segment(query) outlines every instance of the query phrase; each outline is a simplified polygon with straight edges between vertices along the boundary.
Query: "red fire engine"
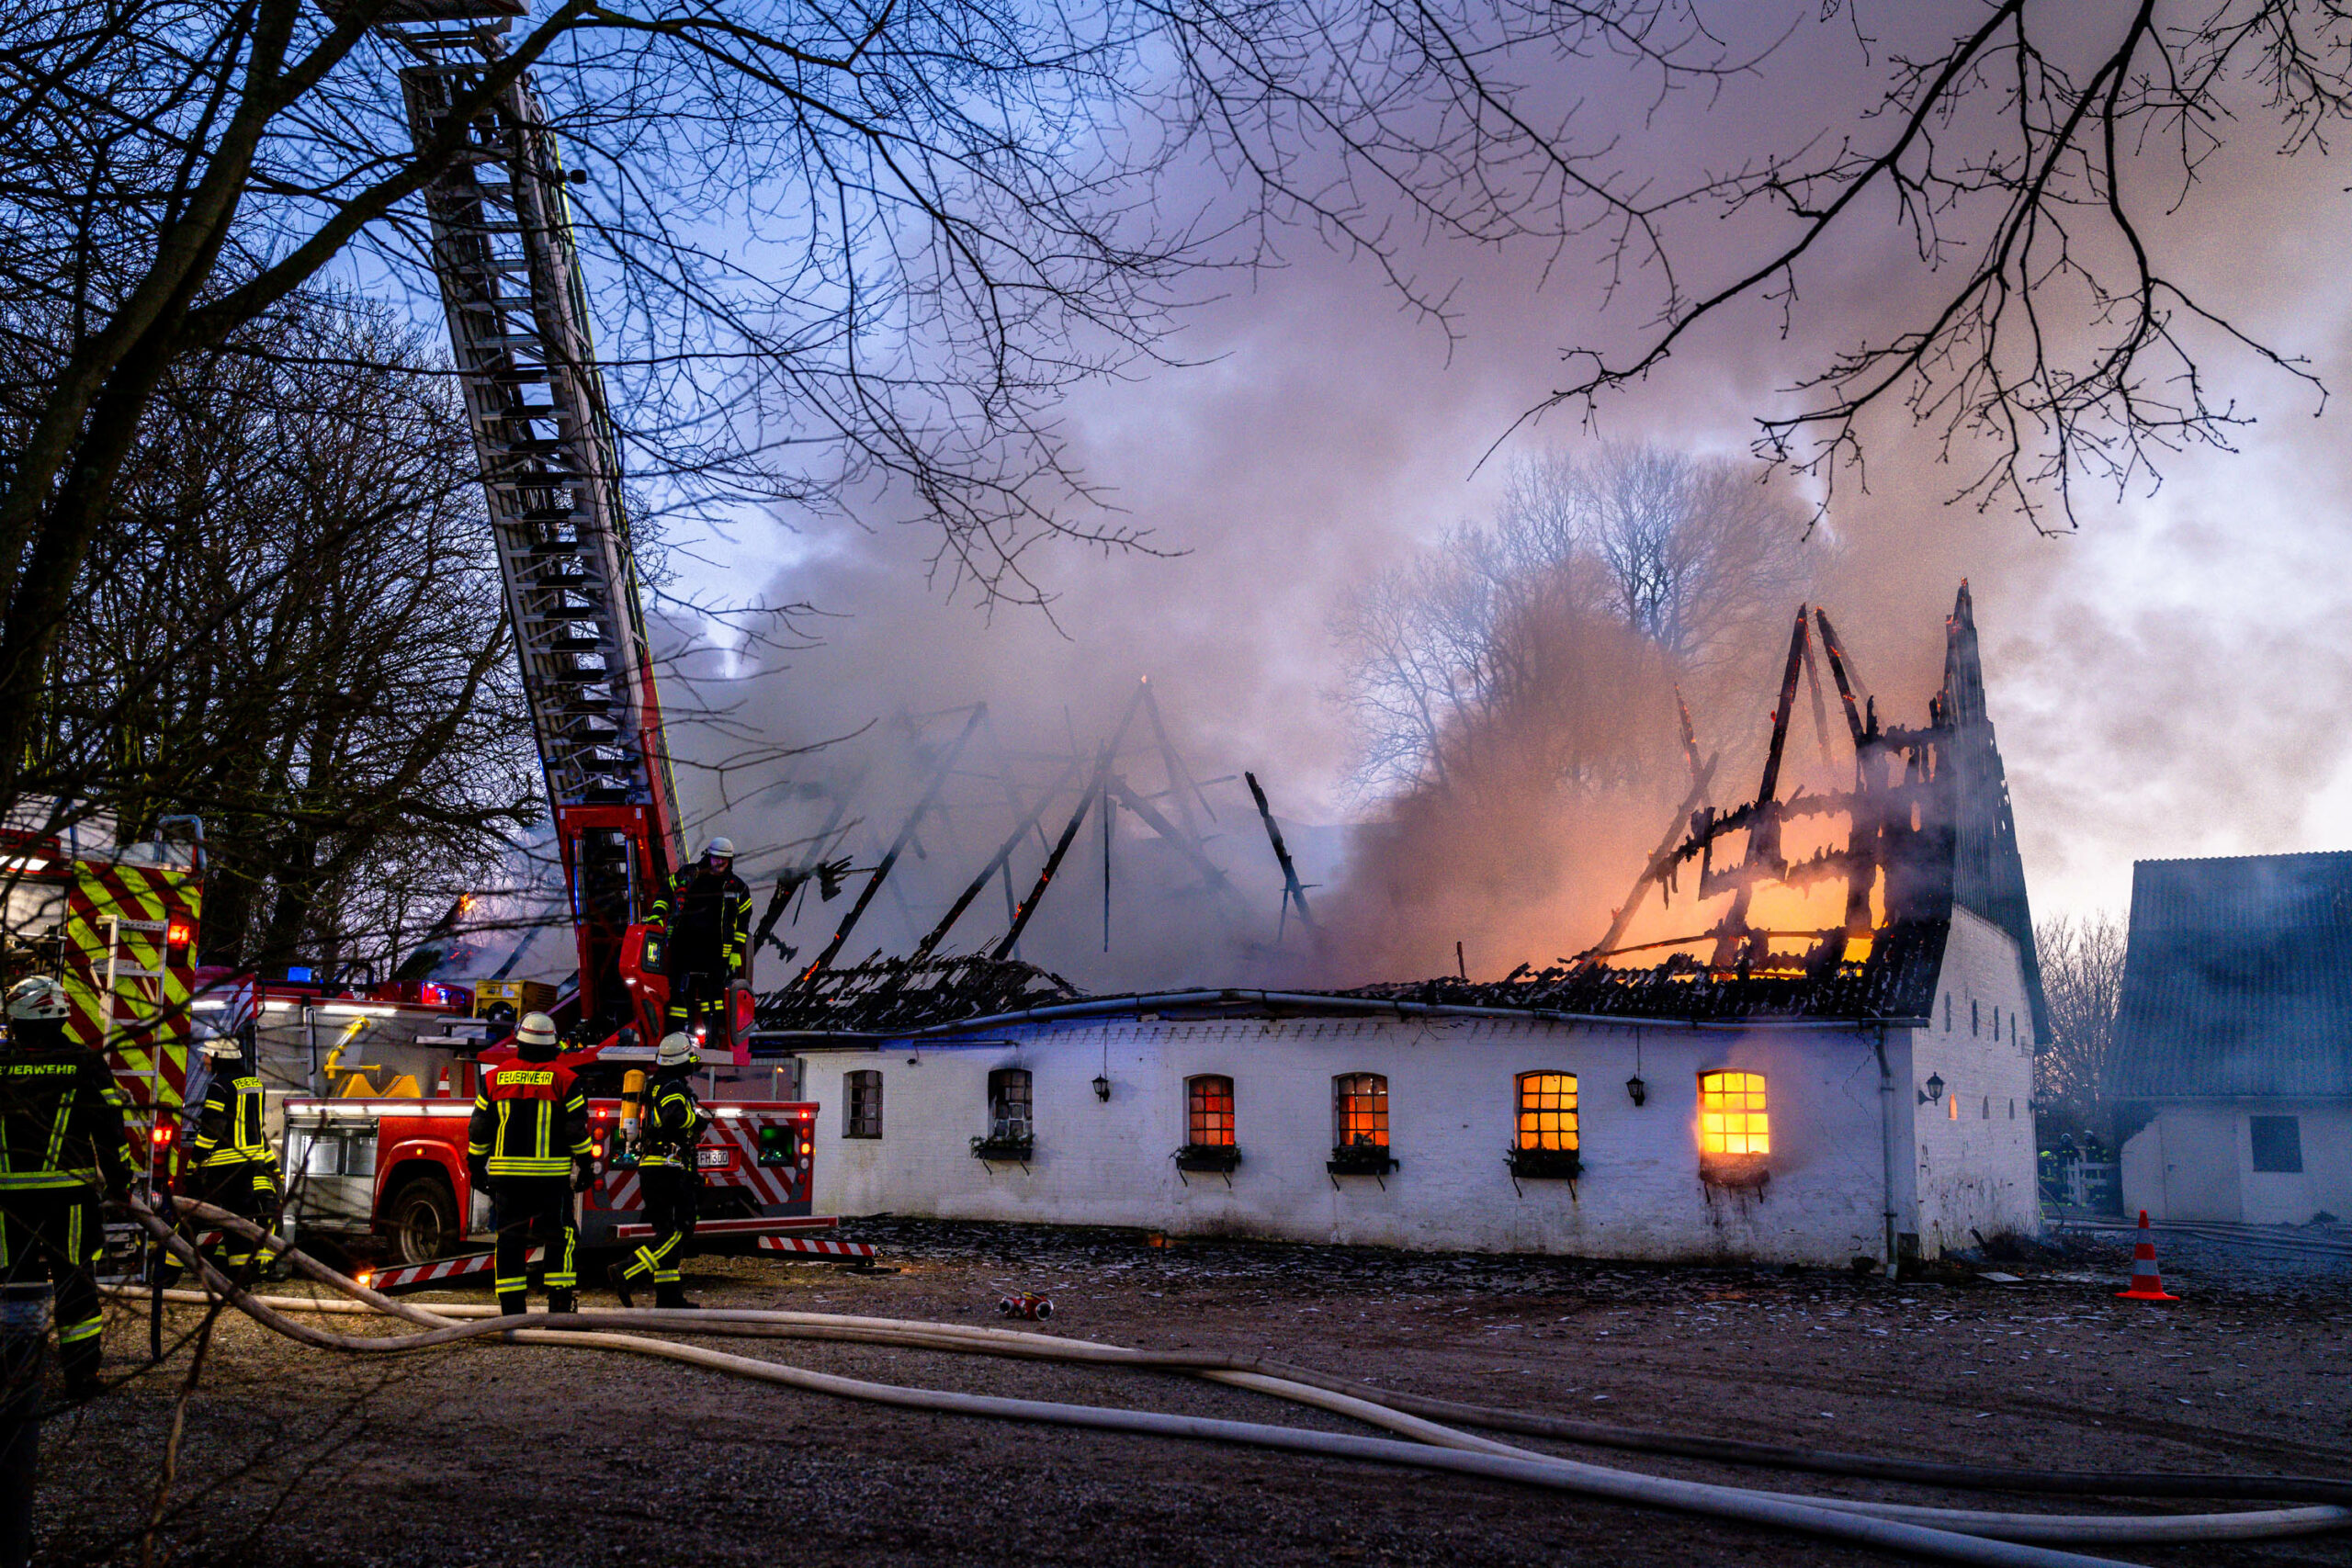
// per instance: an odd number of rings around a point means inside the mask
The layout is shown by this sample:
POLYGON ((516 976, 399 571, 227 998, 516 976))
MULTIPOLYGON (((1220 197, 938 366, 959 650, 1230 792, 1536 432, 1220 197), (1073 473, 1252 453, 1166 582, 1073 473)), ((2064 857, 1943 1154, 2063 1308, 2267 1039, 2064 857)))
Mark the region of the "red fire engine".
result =
MULTIPOLYGON (((374 1273, 379 1287, 441 1281, 487 1269, 490 1219, 487 1196, 475 1191, 465 1167, 470 1094, 421 1100, 294 1099, 285 1103, 285 1162, 290 1183, 287 1228, 345 1246, 371 1234, 388 1240, 394 1258, 374 1273)), ((696 1247, 758 1247, 769 1251, 865 1258, 869 1246, 817 1238, 838 1222, 811 1213, 814 1105, 768 1100, 712 1102, 713 1125, 696 1152, 703 1182, 696 1247)), ((590 1083, 592 1142, 604 1174, 582 1199, 578 1220, 583 1247, 626 1248, 647 1237, 635 1165, 619 1134, 618 1077, 650 1051, 618 1048, 567 1059, 590 1083)), ((480 1066, 494 1066, 512 1053, 504 1046, 482 1055, 480 1066)))

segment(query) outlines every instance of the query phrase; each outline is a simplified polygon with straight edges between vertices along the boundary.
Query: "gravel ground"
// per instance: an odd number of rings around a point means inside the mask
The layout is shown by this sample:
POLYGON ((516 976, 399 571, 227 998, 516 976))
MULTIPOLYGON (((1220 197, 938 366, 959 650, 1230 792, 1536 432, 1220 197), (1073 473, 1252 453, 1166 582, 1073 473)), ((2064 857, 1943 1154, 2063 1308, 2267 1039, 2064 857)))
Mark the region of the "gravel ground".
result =
MULTIPOLYGON (((1645 1427, 1885 1454, 2045 1466, 2352 1474, 2351 1265, 2196 1240, 2165 1247, 2164 1268, 2179 1304, 2120 1303, 2130 1238, 2075 1237, 2031 1260, 1984 1264, 2028 1278, 1987 1285, 1963 1271, 1896 1284, 1849 1275, 1213 1243, 1155 1248, 1135 1234, 866 1222, 894 1274, 710 1258, 694 1264, 688 1288, 706 1303, 994 1324, 998 1296, 1023 1288, 1052 1295, 1055 1333, 1148 1347, 1255 1353, 1427 1394, 1645 1427)), ((479 1345, 395 1359, 308 1350, 232 1317, 209 1340, 158 1544, 174 1563, 522 1565, 616 1562, 1234 1565, 1397 1563, 1859 1563, 1876 1558, 1800 1540, 1496 1483, 1250 1450, 908 1413, 729 1380, 692 1368, 546 1348, 479 1345)), ((49 1425, 40 1495, 41 1562, 136 1562, 189 1352, 140 1373, 144 1321, 133 1313, 109 1330, 110 1394, 49 1425)), ((878 1381, 1362 1431, 1344 1419, 1182 1378, 820 1343, 711 1340, 722 1348, 878 1381)), ((1802 1477, 1513 1439, 1662 1473, 1844 1495, 2023 1509, 2047 1505, 1802 1477)), ((2151 1564, 2352 1563, 2352 1534, 2254 1544, 2108 1552, 2151 1564)), ((192 1337, 197 1313, 172 1314, 175 1339, 192 1337)))

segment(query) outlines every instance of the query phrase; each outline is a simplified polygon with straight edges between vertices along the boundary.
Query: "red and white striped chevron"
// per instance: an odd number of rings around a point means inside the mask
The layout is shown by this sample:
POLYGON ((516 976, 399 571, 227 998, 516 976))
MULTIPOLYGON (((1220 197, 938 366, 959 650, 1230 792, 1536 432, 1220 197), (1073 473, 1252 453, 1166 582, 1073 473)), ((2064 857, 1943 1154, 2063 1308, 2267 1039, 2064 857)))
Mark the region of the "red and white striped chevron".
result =
POLYGON ((756 1238, 756 1246, 763 1251, 794 1254, 870 1258, 876 1256, 876 1248, 872 1244, 812 1237, 764 1235, 756 1238))
MULTIPOLYGON (((364 1271, 356 1277, 360 1284, 383 1292, 490 1273, 494 1262, 494 1253, 486 1252, 364 1271)), ((544 1247, 533 1247, 528 1255, 528 1262, 538 1263, 544 1259, 544 1247)))

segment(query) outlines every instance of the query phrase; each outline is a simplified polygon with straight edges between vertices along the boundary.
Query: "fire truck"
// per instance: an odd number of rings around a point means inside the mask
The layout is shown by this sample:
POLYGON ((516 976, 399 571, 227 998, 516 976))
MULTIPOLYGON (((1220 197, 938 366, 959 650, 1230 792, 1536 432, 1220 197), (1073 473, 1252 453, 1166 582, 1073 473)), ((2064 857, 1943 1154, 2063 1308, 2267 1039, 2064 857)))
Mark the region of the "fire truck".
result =
MULTIPOLYGON (((151 839, 123 842, 113 821, 67 802, 28 798, 0 827, 0 887, 5 887, 0 985, 38 971, 59 977, 67 996, 67 1038, 103 1054, 124 1094, 135 1157, 157 1179, 167 1179, 194 1036, 191 1003, 201 985, 195 952, 203 893, 203 829, 197 818, 166 818, 151 839)), ((143 1244, 130 1225, 107 1225, 108 1277, 130 1274, 143 1244)))
MULTIPOLYGON (((669 1000, 662 934, 645 918, 686 853, 637 580, 614 431, 594 347, 559 145, 527 73, 486 104, 470 104, 523 0, 402 0, 378 31, 408 62, 398 73, 412 136, 420 148, 443 136, 457 117, 468 149, 424 189, 443 306, 473 435, 553 820, 578 959, 576 982, 547 1006, 579 1048, 563 1060, 587 1079, 600 1181, 581 1202, 582 1245, 624 1247, 645 1236, 635 1170, 618 1139, 622 1077, 650 1065, 669 1000)), ((466 1124, 479 1073, 512 1052, 489 1037, 507 1033, 524 998, 486 986, 466 998, 395 989, 343 1003, 391 1010, 379 1036, 405 1039, 389 1081, 418 1098, 384 1094, 367 1077, 283 1103, 284 1160, 297 1227, 314 1235, 369 1233, 388 1239, 396 1260, 375 1277, 379 1286, 445 1279, 487 1266, 486 1255, 459 1256, 489 1228, 488 1202, 466 1174, 466 1124), (404 1014, 440 1004, 453 1015, 442 1027, 399 1028, 404 1014)), ((714 1127, 696 1155, 704 1181, 697 1244, 728 1238, 775 1251, 867 1258, 871 1247, 810 1235, 837 1223, 809 1213, 815 1105, 772 1100, 713 1100, 714 1127)), ((747 1067, 752 994, 741 980, 733 985, 706 1056, 747 1067)), ((355 1043, 360 1032, 323 1002, 305 1010, 306 1025, 355 1043)))
MULTIPOLYGON (((465 1159, 470 1094, 421 1100, 294 1099, 284 1107, 284 1150, 291 1201, 286 1229, 300 1229, 306 1246, 344 1247, 367 1235, 387 1240, 392 1258, 370 1273, 378 1288, 450 1281, 487 1271, 492 1220, 488 1195, 471 1186, 465 1159)), ((814 1105, 748 1100, 711 1103, 714 1124, 695 1153, 703 1181, 695 1245, 707 1250, 715 1244, 859 1259, 872 1256, 871 1247, 825 1237, 838 1221, 810 1213, 814 1105)), ((616 1048, 572 1063, 591 1083, 591 1138, 604 1174, 581 1201, 578 1217, 583 1248, 627 1248, 652 1235, 643 1219, 634 1157, 620 1141, 618 1076, 650 1050, 616 1048)), ((493 1067, 512 1051, 505 1047, 487 1053, 468 1072, 493 1067)))

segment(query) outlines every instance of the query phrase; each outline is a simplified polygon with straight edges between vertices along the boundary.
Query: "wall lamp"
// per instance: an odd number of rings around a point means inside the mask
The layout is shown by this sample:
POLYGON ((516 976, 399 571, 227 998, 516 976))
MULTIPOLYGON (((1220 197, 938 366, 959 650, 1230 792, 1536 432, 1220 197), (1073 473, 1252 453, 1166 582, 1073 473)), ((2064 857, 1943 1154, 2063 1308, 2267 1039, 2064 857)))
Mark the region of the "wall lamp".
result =
POLYGON ((1099 1075, 1091 1080, 1092 1089, 1098 1100, 1107 1102, 1111 1094, 1111 1083, 1107 1077, 1099 1075))
POLYGON ((1925 1089, 1918 1095, 1918 1103, 1939 1103, 1943 1096, 1945 1086, 1939 1076, 1931 1074, 1926 1081, 1925 1089))
POLYGON ((1646 1095, 1646 1084, 1637 1073, 1627 1079, 1625 1086, 1634 1105, 1638 1108, 1645 1103, 1646 1095))

